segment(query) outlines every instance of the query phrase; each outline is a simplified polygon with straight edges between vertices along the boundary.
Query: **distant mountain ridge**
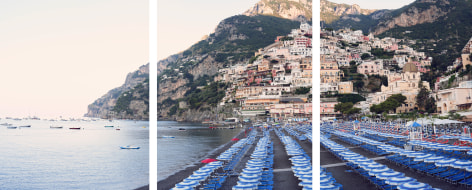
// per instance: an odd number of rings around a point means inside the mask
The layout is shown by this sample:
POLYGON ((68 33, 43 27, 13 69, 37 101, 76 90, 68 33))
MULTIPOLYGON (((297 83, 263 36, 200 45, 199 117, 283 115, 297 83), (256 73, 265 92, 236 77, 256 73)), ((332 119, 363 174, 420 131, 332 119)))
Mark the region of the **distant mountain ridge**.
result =
POLYGON ((360 6, 356 4, 352 5, 344 4, 339 4, 335 3, 325 0, 321 0, 320 3, 320 8, 321 10, 320 15, 320 19, 321 21, 329 24, 344 17, 346 18, 350 16, 351 15, 369 15, 376 11, 376 10, 363 9, 362 10, 360 6))
POLYGON ((312 17, 312 0, 262 0, 257 3, 251 8, 244 12, 243 15, 249 16, 262 15, 266 15, 279 17, 293 20, 302 21, 307 21, 305 20, 311 21, 312 17))

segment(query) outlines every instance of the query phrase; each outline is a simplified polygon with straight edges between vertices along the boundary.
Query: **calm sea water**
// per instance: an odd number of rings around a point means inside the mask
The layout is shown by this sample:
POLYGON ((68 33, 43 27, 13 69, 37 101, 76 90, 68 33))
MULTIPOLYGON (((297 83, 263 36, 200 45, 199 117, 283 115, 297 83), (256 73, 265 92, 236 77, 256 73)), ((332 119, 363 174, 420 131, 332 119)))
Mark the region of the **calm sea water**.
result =
POLYGON ((17 121, 2 119, 0 123, 12 123, 16 125, 32 125, 31 128, 8 129, 0 124, 0 189, 121 189, 134 189, 149 184, 149 139, 148 122, 122 121, 93 121, 89 122, 83 121, 51 121, 27 120, 17 121), (140 150, 123 150, 119 147, 128 145, 139 146, 140 150), (64 126, 64 129, 50 129, 51 125, 64 126), (112 128, 104 128, 105 125, 119 126, 119 131, 112 128), (84 130, 70 130, 69 127, 82 127, 84 130))
POLYGON ((157 173, 158 181, 164 179, 172 174, 204 159, 215 149, 229 142, 235 136, 241 132, 242 128, 230 129, 209 129, 209 127, 205 125, 194 123, 187 123, 168 121, 158 121, 157 134, 158 137, 157 142, 157 163, 158 169, 157 173), (172 136, 176 138, 163 138, 163 136, 172 136), (185 128, 185 131, 179 131, 178 128, 185 128))

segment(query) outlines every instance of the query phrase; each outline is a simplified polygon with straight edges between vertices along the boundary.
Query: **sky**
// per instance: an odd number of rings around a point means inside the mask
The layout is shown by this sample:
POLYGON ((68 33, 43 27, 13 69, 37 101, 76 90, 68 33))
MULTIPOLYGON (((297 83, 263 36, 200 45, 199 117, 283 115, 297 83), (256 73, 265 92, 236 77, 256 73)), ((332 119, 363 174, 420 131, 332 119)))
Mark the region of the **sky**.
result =
POLYGON ((9 117, 22 117, 35 116, 43 118, 59 118, 82 117, 87 111, 87 106, 110 90, 123 84, 128 73, 136 70, 148 62, 148 1, 112 0, 2 0, 0 4, 0 108, 0 118, 9 117))
POLYGON ((215 29, 219 22, 226 18, 236 15, 241 14, 245 11, 253 7, 259 0, 182 0, 158 0, 158 7, 158 61, 172 55, 184 51, 192 45, 201 40, 204 35, 208 35, 215 29))
POLYGON ((362 9, 395 9, 400 8, 411 3, 415 1, 416 0, 400 0, 384 1, 364 0, 327 0, 336 3, 343 3, 351 5, 355 4, 359 5, 362 9))

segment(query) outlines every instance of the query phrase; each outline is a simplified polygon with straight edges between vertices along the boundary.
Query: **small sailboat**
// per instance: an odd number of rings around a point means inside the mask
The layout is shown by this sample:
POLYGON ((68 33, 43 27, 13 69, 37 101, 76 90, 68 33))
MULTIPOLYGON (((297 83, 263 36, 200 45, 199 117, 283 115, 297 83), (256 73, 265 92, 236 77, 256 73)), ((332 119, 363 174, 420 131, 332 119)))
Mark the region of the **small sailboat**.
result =
POLYGON ((80 130, 82 128, 80 127, 72 127, 68 129, 75 130, 80 130))
POLYGON ((121 149, 139 149, 141 148, 137 146, 133 146, 127 145, 129 146, 120 146, 121 149))
POLYGON ((30 125, 26 125, 22 126, 18 126, 21 128, 30 128, 32 126, 30 125))
POLYGON ((50 126, 51 129, 62 129, 64 127, 62 126, 50 126))
POLYGON ((17 129, 17 126, 7 126, 8 129, 17 129))

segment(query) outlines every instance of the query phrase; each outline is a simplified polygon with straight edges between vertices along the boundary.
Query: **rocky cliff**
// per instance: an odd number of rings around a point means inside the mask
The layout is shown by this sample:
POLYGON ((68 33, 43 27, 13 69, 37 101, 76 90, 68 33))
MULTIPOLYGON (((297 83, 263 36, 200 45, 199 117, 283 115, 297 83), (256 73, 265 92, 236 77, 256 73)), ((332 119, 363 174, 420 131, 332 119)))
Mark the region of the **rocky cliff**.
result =
POLYGON ((320 3, 320 17, 321 15, 320 20, 329 24, 330 23, 339 19, 344 16, 344 19, 351 18, 349 15, 369 15, 375 12, 377 10, 362 9, 359 5, 355 4, 353 5, 343 4, 339 4, 327 1, 328 0, 321 0, 320 3))
POLYGON ((262 0, 257 3, 251 8, 243 13, 243 14, 247 16, 264 15, 268 15, 275 16, 288 19, 301 21, 310 20, 311 22, 312 16, 312 0, 262 0))
POLYGON ((380 34, 386 31, 396 27, 408 27, 420 24, 427 23, 432 23, 436 21, 441 17, 446 15, 452 10, 447 7, 450 3, 446 0, 420 0, 408 7, 404 8, 399 15, 394 16, 391 18, 381 22, 376 26, 373 32, 376 35, 380 34))
MULTIPOLYGON (((147 64, 142 66, 137 70, 128 74, 124 83, 122 86, 115 88, 111 90, 88 106, 88 112, 83 116, 87 117, 112 118, 118 115, 120 113, 114 113, 113 108, 114 108, 119 97, 123 95, 126 92, 133 89, 138 86, 141 86, 148 89, 148 85, 147 81, 149 77, 149 64, 147 64)), ((131 109, 137 111, 135 116, 120 114, 130 119, 141 119, 148 118, 147 111, 145 111, 148 106, 146 105, 144 100, 137 100, 140 99, 148 99, 148 97, 141 97, 146 95, 144 93, 140 94, 138 92, 131 94, 135 98, 134 102, 131 98, 129 105, 131 109)))

